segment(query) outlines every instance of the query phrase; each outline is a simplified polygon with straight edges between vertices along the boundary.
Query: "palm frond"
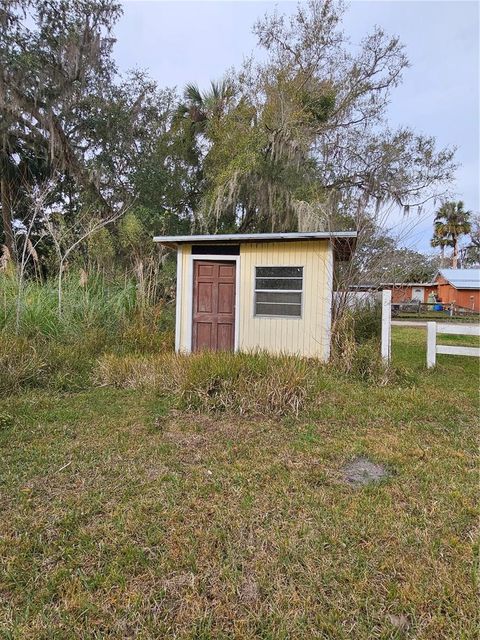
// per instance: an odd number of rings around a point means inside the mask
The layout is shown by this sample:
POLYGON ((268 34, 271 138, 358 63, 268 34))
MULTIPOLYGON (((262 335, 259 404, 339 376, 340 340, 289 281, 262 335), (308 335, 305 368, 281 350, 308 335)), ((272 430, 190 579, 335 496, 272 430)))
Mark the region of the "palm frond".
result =
POLYGON ((189 102, 198 106, 202 105, 204 100, 201 92, 198 86, 194 83, 189 83, 185 86, 184 93, 184 99, 189 102))

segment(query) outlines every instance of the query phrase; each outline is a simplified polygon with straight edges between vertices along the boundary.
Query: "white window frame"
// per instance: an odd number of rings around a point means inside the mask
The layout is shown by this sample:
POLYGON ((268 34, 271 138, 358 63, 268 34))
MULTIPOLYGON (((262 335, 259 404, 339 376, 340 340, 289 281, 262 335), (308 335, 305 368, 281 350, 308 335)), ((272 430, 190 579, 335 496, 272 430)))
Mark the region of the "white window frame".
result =
MULTIPOLYGON (((303 319, 304 301, 304 276, 305 266, 296 264, 292 265, 264 264, 254 265, 253 274, 253 317, 262 319, 265 318, 277 318, 295 320, 299 320, 303 319), (297 290, 291 289, 257 289, 256 285, 257 275, 257 268, 302 268, 302 274, 301 278, 302 284, 302 288, 297 290), (280 314, 256 314, 257 297, 257 293, 300 293, 300 315, 296 316, 280 314)), ((294 306, 298 306, 298 303, 288 303, 282 302, 280 303, 270 302, 264 304, 285 304, 294 306)), ((299 278, 295 276, 280 278, 281 279, 291 279, 298 280, 299 278)), ((268 279, 269 277, 266 277, 258 276, 259 279, 268 279)), ((277 278, 270 277, 272 279, 279 279, 277 278)))

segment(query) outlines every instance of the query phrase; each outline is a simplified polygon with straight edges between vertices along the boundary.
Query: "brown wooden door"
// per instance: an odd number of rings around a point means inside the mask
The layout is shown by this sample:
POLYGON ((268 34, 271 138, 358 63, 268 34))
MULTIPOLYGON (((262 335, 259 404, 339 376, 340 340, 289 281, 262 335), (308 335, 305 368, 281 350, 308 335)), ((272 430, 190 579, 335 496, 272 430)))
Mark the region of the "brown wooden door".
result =
POLYGON ((235 309, 235 280, 236 266, 235 262, 220 262, 194 260, 192 344, 192 351, 208 350, 217 351, 234 349, 235 309))

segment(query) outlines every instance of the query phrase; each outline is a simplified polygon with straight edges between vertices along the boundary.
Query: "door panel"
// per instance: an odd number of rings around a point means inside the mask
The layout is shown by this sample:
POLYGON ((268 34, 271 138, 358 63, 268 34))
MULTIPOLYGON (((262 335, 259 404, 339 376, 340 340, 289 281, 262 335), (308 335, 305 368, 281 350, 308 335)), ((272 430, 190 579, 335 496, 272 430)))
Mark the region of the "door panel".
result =
POLYGON ((213 309, 213 287, 212 283, 199 282, 198 285, 197 308, 197 312, 202 313, 212 313, 213 309))
POLYGON ((234 278, 235 274, 235 264, 220 264, 219 267, 219 277, 222 278, 234 278))
POLYGON ((213 264, 202 263, 198 263, 198 275, 200 278, 203 277, 211 278, 213 275, 215 270, 213 264))
POLYGON ((194 265, 193 307, 192 330, 192 350, 234 350, 235 297, 235 281, 236 267, 235 263, 217 261, 219 262, 195 260, 194 265))
POLYGON ((233 341, 233 324, 227 324, 219 323, 217 326, 217 351, 227 351, 232 349, 233 341))
POLYGON ((197 322, 197 350, 212 350, 212 323, 204 322, 197 322))
POLYGON ((234 310, 234 301, 235 293, 234 288, 231 283, 219 282, 218 287, 218 313, 225 314, 231 314, 234 310))

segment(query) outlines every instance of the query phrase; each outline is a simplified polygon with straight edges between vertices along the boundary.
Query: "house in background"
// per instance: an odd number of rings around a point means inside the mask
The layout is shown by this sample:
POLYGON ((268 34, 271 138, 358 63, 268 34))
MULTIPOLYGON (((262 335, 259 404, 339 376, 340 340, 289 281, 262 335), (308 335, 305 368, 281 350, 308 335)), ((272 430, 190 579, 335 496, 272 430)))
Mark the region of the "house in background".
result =
POLYGON ((480 311, 480 268, 474 269, 440 269, 437 275, 436 280, 437 290, 436 295, 438 300, 445 304, 455 304, 456 306, 475 311, 480 311))
POLYGON ((432 292, 436 294, 437 288, 436 282, 418 283, 389 283, 381 283, 377 285, 370 284, 360 285, 351 285, 350 291, 355 302, 361 303, 373 300, 372 296, 374 292, 378 292, 384 290, 392 290, 392 303, 397 304, 413 302, 423 303, 427 303, 432 292))
POLYGON ((412 302, 417 302, 421 304, 430 303, 430 294, 434 293, 436 301, 447 307, 452 305, 457 308, 471 311, 480 312, 480 269, 440 269, 434 281, 425 283, 381 283, 377 285, 356 285, 349 287, 354 302, 363 303, 374 300, 374 293, 389 288, 392 292, 392 304, 402 304, 412 302))
POLYGON ((155 237, 153 241, 177 250, 176 345, 177 352, 234 350, 246 351, 263 350, 273 353, 284 353, 328 360, 330 353, 330 343, 334 260, 349 260, 357 238, 355 232, 278 233, 155 237))
POLYGON ((399 303, 412 302, 427 303, 432 292, 436 294, 437 286, 436 282, 429 282, 425 283, 381 283, 379 287, 381 289, 390 289, 392 292, 392 303, 399 303))

